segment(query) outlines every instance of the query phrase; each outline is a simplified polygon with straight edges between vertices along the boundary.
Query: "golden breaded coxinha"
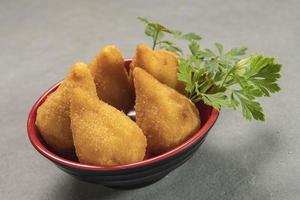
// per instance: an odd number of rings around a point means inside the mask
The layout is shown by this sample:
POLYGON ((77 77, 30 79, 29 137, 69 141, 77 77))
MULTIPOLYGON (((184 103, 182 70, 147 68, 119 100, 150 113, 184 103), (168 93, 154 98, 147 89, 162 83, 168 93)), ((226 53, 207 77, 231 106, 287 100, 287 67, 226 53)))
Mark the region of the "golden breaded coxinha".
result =
POLYGON ((71 127, 77 156, 81 163, 93 165, 120 165, 132 163, 140 161, 144 159, 147 144, 146 139, 141 129, 128 117, 124 113, 95 97, 97 95, 92 95, 88 92, 80 88, 76 88, 71 99, 71 127))
POLYGON ((89 67, 90 67, 92 75, 93 75, 97 90, 97 93, 100 99, 109 104, 115 107, 120 110, 122 110, 126 113, 133 108, 134 101, 133 90, 130 84, 128 74, 124 66, 124 59, 119 49, 112 45, 104 47, 101 51, 92 62, 89 67))
POLYGON ((178 58, 175 53, 160 49, 155 51, 150 48, 144 44, 139 44, 136 49, 136 53, 131 64, 130 68, 132 73, 133 68, 139 67, 145 70, 162 83, 165 84, 183 94, 185 92, 184 87, 184 83, 183 83, 177 79, 178 65, 178 58))
POLYGON ((74 87, 78 87, 79 86, 88 90, 95 90, 93 79, 88 68, 86 64, 78 62, 72 66, 71 70, 56 91, 49 95, 44 103, 39 107, 37 111, 36 124, 42 136, 47 144, 56 152, 65 153, 73 150, 74 148, 71 129, 70 128, 70 105, 69 101, 74 87))
POLYGON ((148 147, 153 154, 161 154, 174 148, 181 144, 194 134, 199 129, 201 124, 198 110, 194 104, 187 98, 173 89, 161 83, 143 69, 139 68, 134 68, 133 73, 134 83, 135 87, 136 99, 135 109, 136 113, 136 122, 143 131, 147 138, 148 147))

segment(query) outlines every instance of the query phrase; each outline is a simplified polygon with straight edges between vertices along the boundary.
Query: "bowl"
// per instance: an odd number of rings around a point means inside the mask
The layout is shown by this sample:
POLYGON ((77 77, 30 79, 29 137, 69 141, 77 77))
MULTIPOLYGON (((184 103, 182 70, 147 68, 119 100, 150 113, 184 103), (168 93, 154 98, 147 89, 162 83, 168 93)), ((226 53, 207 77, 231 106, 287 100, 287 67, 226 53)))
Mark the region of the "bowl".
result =
MULTIPOLYGON (((105 186, 123 189, 129 189, 141 187, 151 184, 163 178, 170 172, 186 162, 196 151, 204 141, 210 129, 211 129, 218 117, 219 112, 215 109, 202 103, 195 104, 197 107, 200 113, 202 124, 200 130, 184 143, 170 151, 154 157, 149 157, 142 161, 135 163, 125 165, 113 166, 93 166, 79 163, 75 155, 59 155, 51 151, 41 136, 35 124, 37 111, 38 107, 44 102, 48 95, 55 91, 57 89, 61 82, 59 82, 46 91, 36 102, 33 106, 28 116, 27 127, 28 136, 33 147, 42 155, 56 165, 59 169, 81 180, 93 183, 101 184, 105 186)), ((125 66, 127 70, 131 60, 125 60, 125 66)))

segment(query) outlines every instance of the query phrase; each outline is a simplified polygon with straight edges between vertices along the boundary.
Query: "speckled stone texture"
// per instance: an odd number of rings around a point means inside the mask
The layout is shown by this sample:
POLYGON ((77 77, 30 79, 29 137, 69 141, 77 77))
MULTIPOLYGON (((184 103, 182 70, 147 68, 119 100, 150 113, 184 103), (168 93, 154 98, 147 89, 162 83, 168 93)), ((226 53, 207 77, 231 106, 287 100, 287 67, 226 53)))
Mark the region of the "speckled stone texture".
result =
POLYGON ((57 200, 102 199, 126 200, 133 199, 151 199, 180 200, 184 199, 225 200, 298 200, 300 196, 300 105, 299 101, 300 97, 300 58, 299 54, 300 40, 300 0, 249 0, 164 1, 72 1, 68 0, 62 1, 55 0, 51 1, 17 1, 1 0, 0 5, 0 95, 0 125, 1 129, 0 140, 0 200, 44 200, 53 199, 57 200), (143 42, 150 42, 143 34, 143 25, 134 18, 143 15, 180 30, 200 32, 204 39, 202 44, 211 48, 214 41, 223 42, 225 47, 248 46, 251 52, 261 52, 267 55, 276 55, 284 66, 281 82, 282 92, 262 101, 268 118, 266 123, 249 123, 244 121, 239 112, 234 113, 224 109, 205 142, 191 160, 156 184, 141 189, 126 191, 115 190, 78 181, 58 169, 34 150, 28 140, 25 125, 28 112, 36 99, 50 86, 63 78, 73 63, 80 60, 88 63, 105 44, 116 44, 128 59, 133 55, 137 44, 143 42))

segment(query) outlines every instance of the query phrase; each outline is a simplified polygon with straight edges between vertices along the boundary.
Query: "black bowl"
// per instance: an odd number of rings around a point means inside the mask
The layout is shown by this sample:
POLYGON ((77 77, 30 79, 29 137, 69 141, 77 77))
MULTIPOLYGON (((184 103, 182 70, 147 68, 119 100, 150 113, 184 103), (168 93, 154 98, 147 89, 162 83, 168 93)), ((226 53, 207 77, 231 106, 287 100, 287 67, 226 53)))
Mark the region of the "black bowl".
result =
MULTIPOLYGON (((125 189, 137 188, 151 184, 161 179, 170 172, 178 167, 188 160, 191 157, 204 141, 209 131, 212 127, 217 119, 219 112, 211 107, 200 103, 196 105, 200 113, 202 125, 199 131, 186 142, 172 150, 158 156, 148 158, 140 162, 126 165, 114 166, 95 166, 82 164, 78 162, 75 155, 59 155, 51 151, 46 144, 40 134, 35 124, 37 109, 45 100, 48 95, 56 90, 60 83, 53 86, 44 93, 33 106, 29 114, 27 124, 27 129, 29 138, 32 144, 38 152, 51 161, 59 168, 65 172, 81 180, 89 182, 101 184, 110 187, 125 189)), ((127 67, 131 61, 127 60, 124 65, 127 67)))

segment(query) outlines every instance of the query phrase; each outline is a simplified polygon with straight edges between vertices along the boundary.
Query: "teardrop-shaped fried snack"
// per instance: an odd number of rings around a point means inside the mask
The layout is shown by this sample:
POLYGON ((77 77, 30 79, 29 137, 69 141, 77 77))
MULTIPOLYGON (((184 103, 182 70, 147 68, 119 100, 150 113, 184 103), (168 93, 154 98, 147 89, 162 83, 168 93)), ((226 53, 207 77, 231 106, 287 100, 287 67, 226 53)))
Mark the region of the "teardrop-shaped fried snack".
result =
POLYGON ((133 90, 130 84, 128 74, 124 66, 124 60, 122 55, 120 51, 116 46, 110 45, 103 48, 90 65, 91 72, 94 78, 99 98, 105 102, 115 107, 120 110, 122 110, 126 113, 133 108, 134 102, 133 90))
POLYGON ((89 70, 86 64, 82 63, 77 63, 72 66, 70 71, 67 76, 57 90, 48 96, 44 103, 39 107, 37 111, 36 124, 43 138, 53 151, 61 153, 66 153, 74 150, 71 128, 70 130, 70 103, 69 103, 73 88, 76 87, 82 87, 87 90, 96 91, 94 82, 89 70))
POLYGON ((147 138, 148 147, 151 152, 155 154, 160 154, 170 150, 176 147, 184 142, 188 139, 200 129, 200 119, 198 110, 190 100, 175 90, 161 83, 148 73, 140 68, 135 68, 133 73, 136 97, 135 112, 136 110, 136 122, 143 131, 147 138))
POLYGON ((162 83, 165 84, 183 94, 184 94, 184 83, 177 79, 178 65, 178 58, 175 53, 160 49, 161 50, 153 50, 144 44, 137 45, 136 53, 131 64, 131 70, 136 67, 140 67, 146 71, 162 83))
POLYGON ((132 163, 140 161, 144 159, 146 148, 146 138, 141 130, 134 121, 133 121, 122 112, 102 101, 93 95, 92 96, 87 92, 79 88, 74 90, 71 100, 71 127, 77 156, 81 163, 93 165, 120 165, 132 163))

